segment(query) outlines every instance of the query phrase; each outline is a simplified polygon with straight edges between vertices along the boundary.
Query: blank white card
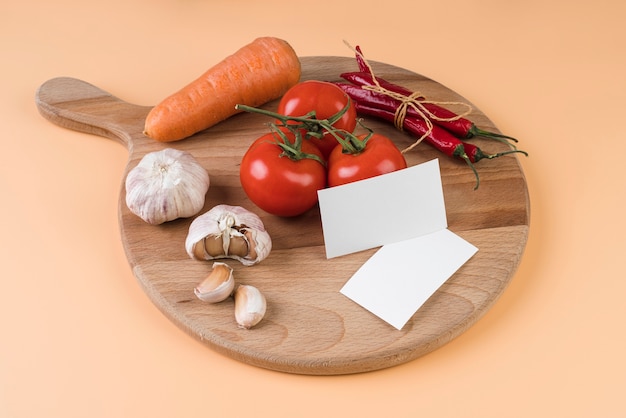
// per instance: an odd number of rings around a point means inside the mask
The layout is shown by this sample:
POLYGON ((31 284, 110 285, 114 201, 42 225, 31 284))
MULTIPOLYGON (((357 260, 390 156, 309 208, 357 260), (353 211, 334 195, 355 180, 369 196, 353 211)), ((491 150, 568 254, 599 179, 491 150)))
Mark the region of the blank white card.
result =
POLYGON ((428 162, 376 177, 318 191, 321 218, 327 259, 420 236, 446 228, 447 222, 438 160, 434 159, 428 162))

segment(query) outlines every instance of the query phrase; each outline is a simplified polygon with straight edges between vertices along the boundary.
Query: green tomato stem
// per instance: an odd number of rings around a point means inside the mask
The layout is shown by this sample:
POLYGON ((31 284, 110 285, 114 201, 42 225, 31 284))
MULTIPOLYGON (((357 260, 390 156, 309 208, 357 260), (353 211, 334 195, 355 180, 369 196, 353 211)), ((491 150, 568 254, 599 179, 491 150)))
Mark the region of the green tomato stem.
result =
POLYGON ((285 156, 294 161, 298 161, 304 159, 311 159, 318 162, 323 166, 326 167, 326 162, 319 156, 315 154, 303 152, 301 148, 302 136, 299 131, 294 131, 295 139, 293 144, 289 139, 288 136, 275 125, 271 123, 271 127, 275 135, 279 136, 281 138, 276 140, 276 145, 282 149, 281 157, 285 156))
POLYGON ((276 119, 281 122, 280 126, 288 129, 297 136, 296 143, 293 147, 297 149, 301 148, 301 134, 298 141, 298 135, 300 129, 306 130, 308 136, 321 137, 323 131, 325 131, 334 137, 342 147, 344 153, 357 154, 364 150, 368 139, 372 136, 372 132, 369 128, 370 133, 367 137, 361 140, 352 133, 344 130, 338 129, 332 126, 348 109, 351 103, 350 100, 344 108, 329 118, 325 119, 316 119, 314 110, 303 116, 288 116, 262 109, 240 104, 235 105, 235 109, 253 113, 261 114, 276 119))

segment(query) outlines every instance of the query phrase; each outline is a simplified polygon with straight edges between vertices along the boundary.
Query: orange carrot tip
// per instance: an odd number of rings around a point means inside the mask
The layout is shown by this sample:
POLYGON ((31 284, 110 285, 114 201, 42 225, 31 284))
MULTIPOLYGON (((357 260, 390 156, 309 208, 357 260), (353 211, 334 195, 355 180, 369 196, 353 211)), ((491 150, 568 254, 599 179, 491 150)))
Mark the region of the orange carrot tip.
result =
POLYGON ((212 67, 199 77, 152 108, 146 118, 144 132, 147 136, 161 142, 177 141, 191 136, 216 124, 241 111, 234 107, 240 104, 256 107, 281 97, 287 90, 299 82, 301 74, 301 63, 293 48, 284 40, 272 37, 259 37, 212 67))

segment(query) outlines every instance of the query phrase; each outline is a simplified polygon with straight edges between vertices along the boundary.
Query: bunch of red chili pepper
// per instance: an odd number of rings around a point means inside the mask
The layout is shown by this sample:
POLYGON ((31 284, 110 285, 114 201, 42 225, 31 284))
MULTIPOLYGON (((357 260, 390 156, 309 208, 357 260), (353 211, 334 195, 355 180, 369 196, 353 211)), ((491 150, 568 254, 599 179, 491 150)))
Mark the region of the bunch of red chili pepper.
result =
MULTIPOLYGON (((460 159, 466 162, 474 172, 477 180, 475 189, 479 184, 479 176, 473 164, 483 159, 491 159, 512 153, 520 153, 527 155, 525 151, 518 150, 511 142, 518 142, 515 138, 500 134, 479 129, 473 122, 438 104, 426 101, 422 96, 414 99, 420 102, 420 107, 426 111, 421 111, 412 106, 407 106, 405 116, 401 122, 402 126, 397 127, 423 140, 448 156, 460 159), (477 145, 463 141, 478 136, 487 137, 506 142, 511 146, 511 150, 494 154, 486 154, 477 145)), ((358 114, 378 118, 393 123, 397 123, 397 117, 396 112, 403 103, 400 99, 380 91, 364 87, 379 87, 386 91, 407 98, 414 96, 414 92, 376 76, 371 72, 371 67, 367 64, 359 47, 356 46, 356 59, 359 68, 358 72, 343 73, 339 76, 350 83, 338 82, 334 83, 347 93, 353 102, 358 114)))

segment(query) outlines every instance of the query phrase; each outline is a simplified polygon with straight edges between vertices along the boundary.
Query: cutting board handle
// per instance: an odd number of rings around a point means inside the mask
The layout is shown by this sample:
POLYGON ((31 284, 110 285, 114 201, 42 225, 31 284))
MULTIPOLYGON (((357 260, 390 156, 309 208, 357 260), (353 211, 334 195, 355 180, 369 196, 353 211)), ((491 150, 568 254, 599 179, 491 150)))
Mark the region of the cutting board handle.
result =
POLYGON ((110 138, 118 141, 130 148, 133 138, 146 137, 138 128, 137 120, 144 120, 151 107, 130 104, 93 85, 75 78, 65 77, 59 77, 48 80, 38 88, 35 99, 37 107, 41 115, 53 123, 68 129, 110 138))

